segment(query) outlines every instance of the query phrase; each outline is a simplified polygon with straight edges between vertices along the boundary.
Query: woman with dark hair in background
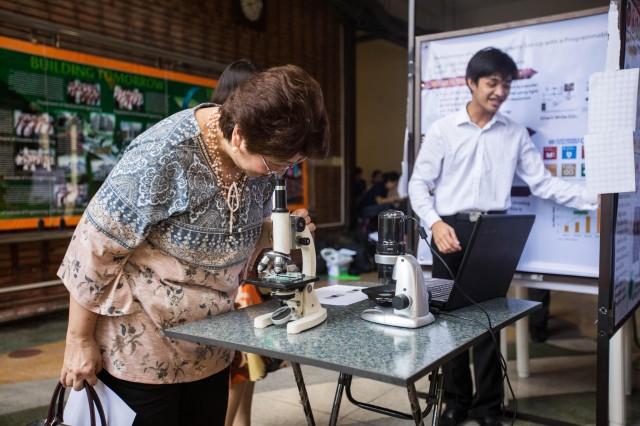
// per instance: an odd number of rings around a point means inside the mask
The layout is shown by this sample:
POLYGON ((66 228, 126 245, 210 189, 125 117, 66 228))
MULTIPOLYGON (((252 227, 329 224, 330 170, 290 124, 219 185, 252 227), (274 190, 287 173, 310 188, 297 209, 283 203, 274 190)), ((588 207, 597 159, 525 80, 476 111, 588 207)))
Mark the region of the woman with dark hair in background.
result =
MULTIPOLYGON (((310 157, 326 156, 330 131, 320 85, 299 67, 288 65, 263 71, 243 83, 221 106, 203 105, 171 115, 134 139, 90 203, 74 233, 58 274, 70 293, 69 321, 60 383, 80 391, 85 381, 95 385, 98 377, 136 412, 135 425, 224 425, 226 415, 232 350, 169 339, 163 329, 228 312, 233 308, 233 298, 246 265, 263 248, 270 246, 270 200, 274 183, 273 174, 284 174, 289 167, 310 157)), ((311 230, 315 228, 305 209, 293 212, 305 218, 311 230)))
POLYGON ((251 62, 245 59, 239 59, 229 64, 223 71, 218 80, 218 83, 211 98, 211 102, 220 105, 222 105, 234 90, 242 83, 257 73, 258 71, 257 67, 251 62))
MULTIPOLYGON (((267 372, 267 367, 276 364, 280 365, 281 361, 268 359, 255 354, 236 351, 233 362, 230 367, 230 381, 229 396, 225 426, 249 426, 251 422, 251 408, 255 382, 265 377, 267 372)), ((236 88, 258 72, 256 66, 245 58, 230 63, 221 74, 211 100, 217 104, 222 105, 236 88)), ((235 308, 242 308, 263 302, 262 296, 256 286, 246 283, 241 283, 235 298, 235 308)), ((247 268, 254 267, 248 263, 247 268)))

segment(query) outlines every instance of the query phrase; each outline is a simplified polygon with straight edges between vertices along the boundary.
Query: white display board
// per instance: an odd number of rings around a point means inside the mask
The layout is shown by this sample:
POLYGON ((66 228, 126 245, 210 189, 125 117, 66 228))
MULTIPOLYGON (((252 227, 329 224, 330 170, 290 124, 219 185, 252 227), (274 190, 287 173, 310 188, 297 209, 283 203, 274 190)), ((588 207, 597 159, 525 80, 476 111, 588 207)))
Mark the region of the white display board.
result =
MULTIPOLYGON (((586 173, 584 163, 583 138, 587 131, 587 108, 589 75, 605 68, 607 40, 607 14, 592 15, 447 38, 418 38, 419 60, 421 82, 420 97, 420 142, 431 124, 442 116, 457 111, 471 99, 464 77, 467 63, 473 54, 483 48, 491 46, 503 50, 513 58, 519 68, 520 78, 513 82, 509 98, 499 111, 528 128, 533 141, 538 148, 546 166, 553 175, 584 185, 586 173)), ((516 177, 514 184, 511 213, 535 213, 536 220, 517 270, 525 272, 598 277, 600 212, 581 212, 530 196, 526 185, 516 177)), ((427 263, 431 261, 428 251, 421 247, 419 251, 420 262, 427 263)))

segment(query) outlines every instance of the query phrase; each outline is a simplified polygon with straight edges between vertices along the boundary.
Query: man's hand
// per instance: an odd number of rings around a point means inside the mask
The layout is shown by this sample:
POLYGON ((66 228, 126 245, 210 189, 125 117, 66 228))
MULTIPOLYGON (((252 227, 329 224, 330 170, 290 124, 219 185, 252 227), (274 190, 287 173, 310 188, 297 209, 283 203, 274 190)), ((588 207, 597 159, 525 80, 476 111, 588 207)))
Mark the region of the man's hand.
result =
POLYGON ((460 243, 453 228, 441 220, 432 225, 431 230, 433 235, 432 240, 436 245, 439 251, 444 254, 453 253, 462 250, 460 243))

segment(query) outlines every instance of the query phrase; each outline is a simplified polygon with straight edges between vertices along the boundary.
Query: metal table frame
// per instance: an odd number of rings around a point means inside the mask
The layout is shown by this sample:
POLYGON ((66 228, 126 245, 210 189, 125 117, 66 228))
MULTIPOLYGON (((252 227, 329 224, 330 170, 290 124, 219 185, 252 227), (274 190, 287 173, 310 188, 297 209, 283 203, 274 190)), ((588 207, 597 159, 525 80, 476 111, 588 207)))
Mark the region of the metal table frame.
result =
MULTIPOLYGON (((226 325, 237 327, 237 333, 247 333, 246 327, 251 316, 260 314, 276 305, 268 302, 218 316, 213 317, 190 324, 186 324, 164 331, 169 337, 216 346, 220 346, 288 360, 291 364, 307 424, 311 426, 316 426, 300 365, 307 364, 339 372, 338 381, 333 401, 329 425, 337 425, 343 394, 352 403, 360 408, 401 419, 412 420, 417 425, 424 425, 424 418, 433 411, 432 425, 437 425, 439 420, 444 386, 444 379, 441 370, 442 365, 468 348, 489 331, 479 333, 452 349, 425 368, 418 368, 407 376, 386 380, 378 373, 373 374, 365 369, 359 364, 351 365, 321 358, 315 353, 307 353, 275 346, 266 346, 263 342, 253 343, 241 340, 243 336, 236 336, 233 330, 223 330, 226 325), (352 394, 351 386, 353 375, 369 378, 375 380, 405 386, 411 407, 411 414, 359 401, 352 394), (417 392, 415 382, 430 374, 430 384, 426 393, 417 392), (427 401, 424 410, 420 405, 420 399, 427 401), (226 323, 218 323, 224 316, 226 323), (215 323, 216 327, 209 327, 215 323)), ((506 314, 505 319, 494 324, 493 331, 497 332, 538 308, 539 303, 518 300, 523 306, 510 307, 516 301, 508 301, 509 309, 515 312, 506 314)), ((273 340, 282 339, 293 339, 296 343, 313 341, 313 337, 305 339, 305 333, 310 336, 313 329, 299 335, 286 335, 286 331, 280 331, 269 337, 273 340)), ((333 311, 335 321, 340 321, 340 309, 349 307, 330 307, 330 320, 333 311)), ((333 337, 338 326, 334 325, 329 331, 333 337)), ((371 324, 360 320, 352 324, 371 324)), ((323 332, 319 325, 317 333, 323 332)), ((262 332, 271 333, 269 328, 262 332)), ((353 304, 355 310, 361 308, 353 304)), ((353 312, 348 315, 354 316, 353 312)))

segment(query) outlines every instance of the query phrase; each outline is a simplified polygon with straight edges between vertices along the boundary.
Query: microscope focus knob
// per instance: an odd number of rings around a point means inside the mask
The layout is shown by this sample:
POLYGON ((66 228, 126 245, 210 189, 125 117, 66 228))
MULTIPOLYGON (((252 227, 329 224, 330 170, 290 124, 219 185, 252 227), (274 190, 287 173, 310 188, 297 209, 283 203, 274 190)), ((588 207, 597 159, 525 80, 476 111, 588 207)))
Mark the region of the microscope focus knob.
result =
POLYGON ((397 310, 401 310, 405 309, 410 306, 411 302, 411 299, 405 294, 401 294, 399 295, 395 295, 392 299, 392 304, 393 308, 397 310))

